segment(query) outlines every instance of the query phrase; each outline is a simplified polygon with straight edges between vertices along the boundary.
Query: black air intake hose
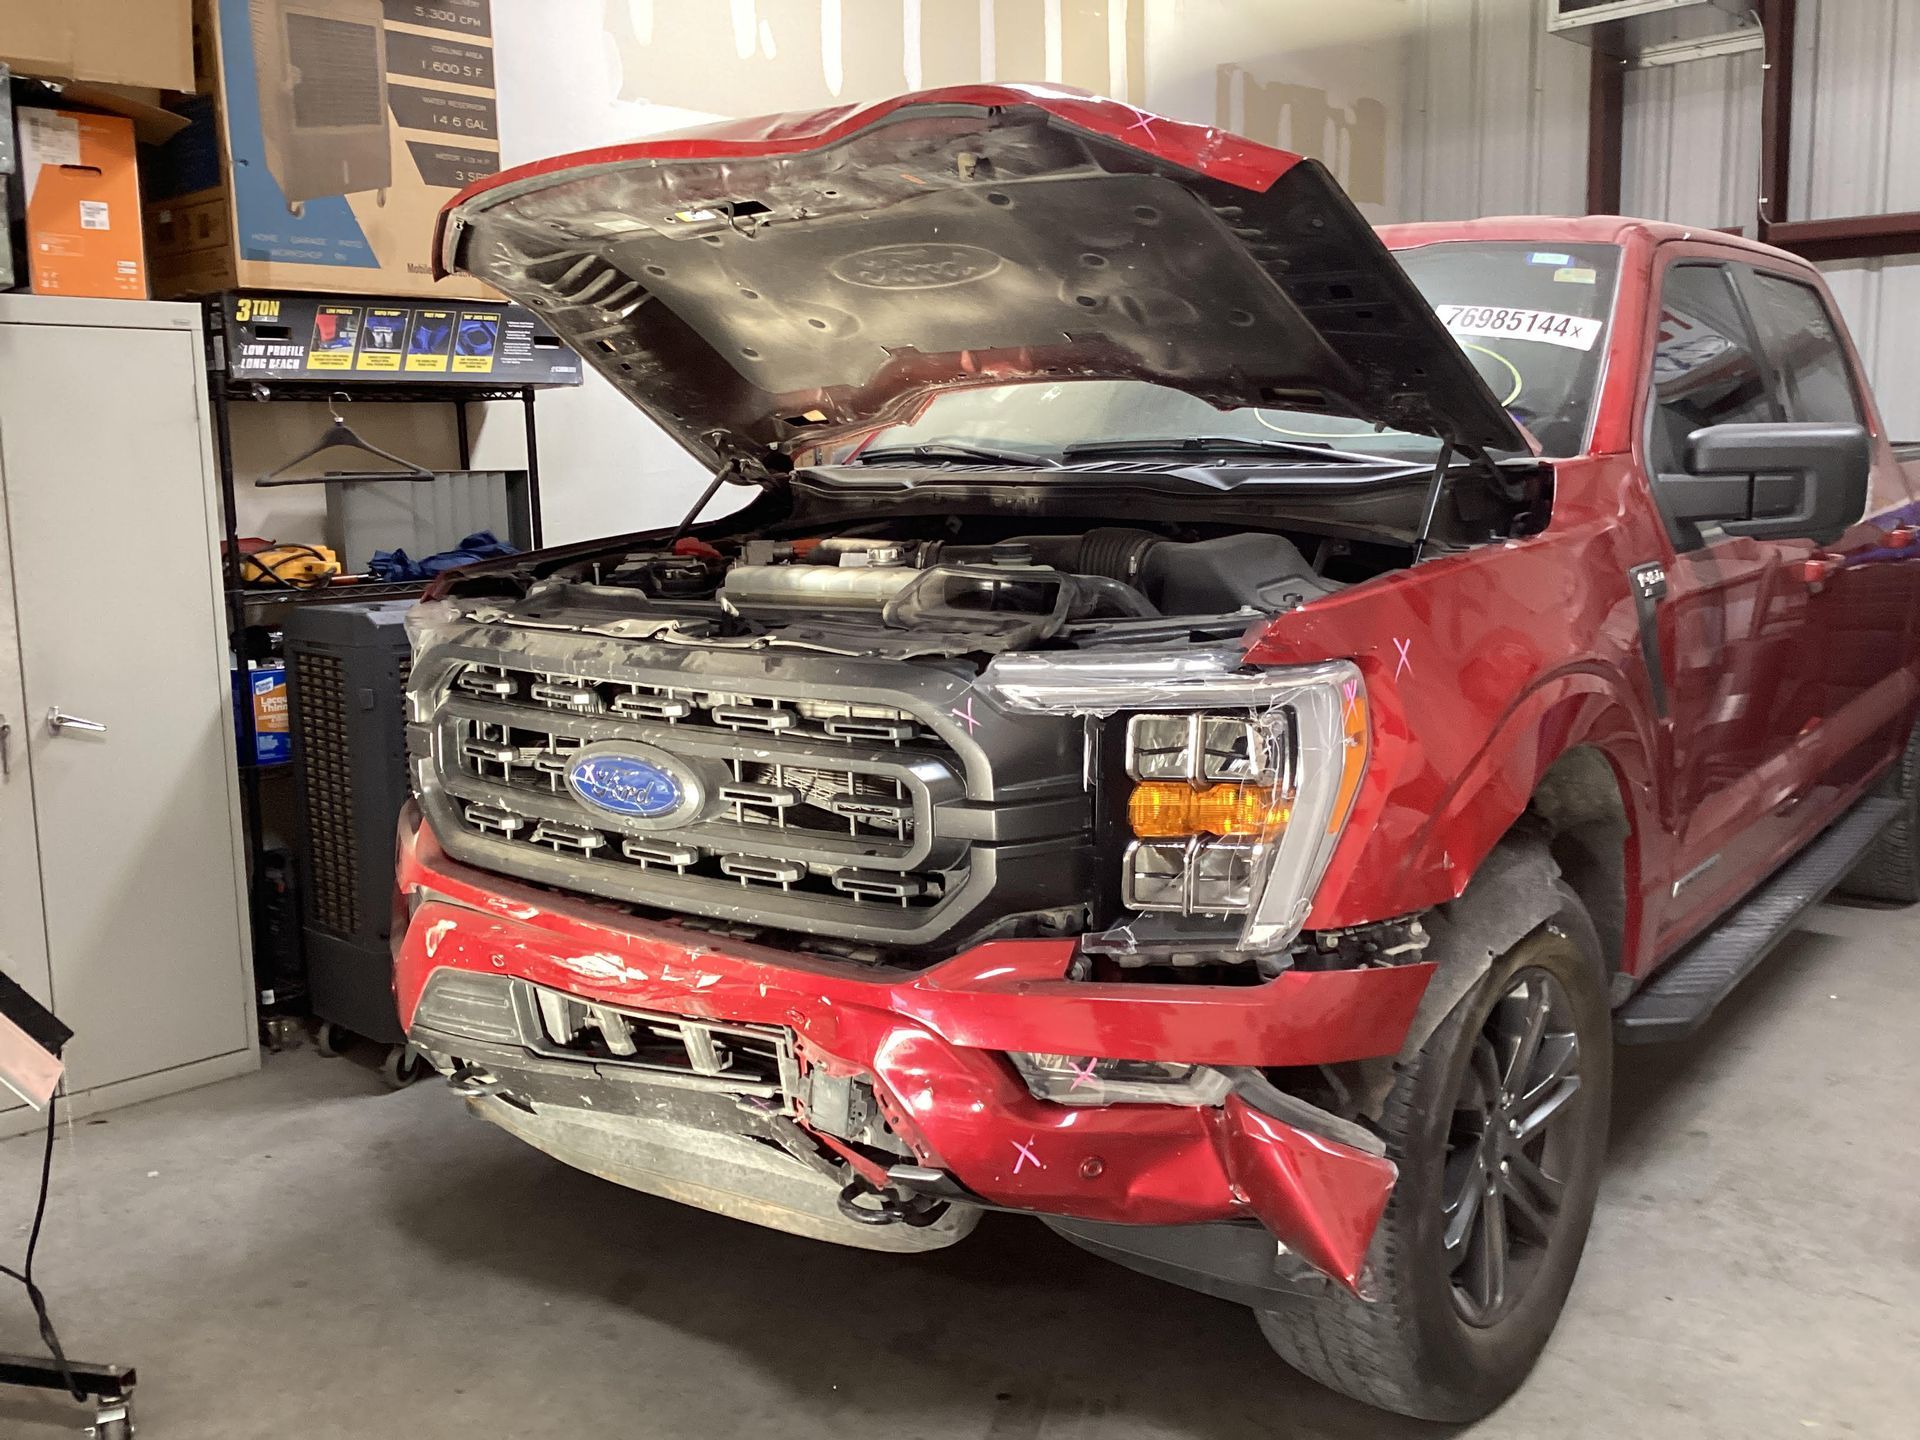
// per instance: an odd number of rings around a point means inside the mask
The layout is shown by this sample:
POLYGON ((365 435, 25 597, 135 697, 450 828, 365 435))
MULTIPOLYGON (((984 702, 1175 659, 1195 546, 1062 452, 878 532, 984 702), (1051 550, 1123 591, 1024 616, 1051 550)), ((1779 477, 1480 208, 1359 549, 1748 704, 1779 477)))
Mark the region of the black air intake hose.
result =
MULTIPOLYGON (((1110 526, 1075 535, 1013 536, 1001 546, 1024 546, 1030 551, 1033 561, 1065 572, 1108 578, 1136 587, 1148 556, 1158 547, 1170 543, 1146 530, 1110 526)), ((942 544, 929 562, 977 564, 991 562, 995 546, 942 544)))
POLYGON ((1114 579, 1139 588, 1142 570, 1149 555, 1169 541, 1141 529, 1113 527, 1092 530, 1078 538, 1077 552, 1071 562, 1064 567, 1079 573, 1114 579))

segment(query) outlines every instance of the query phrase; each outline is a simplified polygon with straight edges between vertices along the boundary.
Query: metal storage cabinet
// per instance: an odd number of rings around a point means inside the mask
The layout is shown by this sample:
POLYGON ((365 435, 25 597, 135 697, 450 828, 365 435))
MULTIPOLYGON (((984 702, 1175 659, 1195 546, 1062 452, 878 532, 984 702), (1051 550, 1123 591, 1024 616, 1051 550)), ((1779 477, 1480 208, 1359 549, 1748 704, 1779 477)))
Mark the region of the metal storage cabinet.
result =
MULTIPOLYGON (((72 1025, 67 1086, 77 1111, 101 1110, 240 1073, 257 1067, 232 718, 216 536, 221 532, 208 431, 201 311, 188 305, 0 294, 0 725, 7 726, 0 778, 0 965, 72 1025)), ((34 1127, 39 1119, 21 1107, 0 1110, 0 1135, 34 1127)))

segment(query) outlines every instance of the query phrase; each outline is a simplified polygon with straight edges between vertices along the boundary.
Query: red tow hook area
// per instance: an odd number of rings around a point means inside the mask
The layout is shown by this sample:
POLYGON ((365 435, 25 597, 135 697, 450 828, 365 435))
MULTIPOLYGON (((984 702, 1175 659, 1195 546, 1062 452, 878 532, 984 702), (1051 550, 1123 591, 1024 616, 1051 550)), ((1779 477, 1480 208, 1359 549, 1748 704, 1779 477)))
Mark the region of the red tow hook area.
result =
POLYGON ((1398 1176, 1392 1161, 1287 1125, 1260 1112, 1235 1095, 1228 1097, 1222 1111, 1221 1148, 1230 1184, 1268 1229, 1295 1254, 1357 1293, 1369 1245, 1398 1176))

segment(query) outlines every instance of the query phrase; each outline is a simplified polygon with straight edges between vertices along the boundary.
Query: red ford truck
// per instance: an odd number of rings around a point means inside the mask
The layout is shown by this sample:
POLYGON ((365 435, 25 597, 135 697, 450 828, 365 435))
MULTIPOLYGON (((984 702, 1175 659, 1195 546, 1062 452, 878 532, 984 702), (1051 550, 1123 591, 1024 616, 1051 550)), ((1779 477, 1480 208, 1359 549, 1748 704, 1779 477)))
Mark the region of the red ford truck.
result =
POLYGON ((1523 1380, 1571 1288, 1602 1170, 1616 1045, 1689 1033, 1812 903, 1834 889, 1916 900, 1916 506, 1820 275, 1793 256, 1726 235, 1605 216, 1369 227, 1318 163, 1059 87, 978 86, 724 126, 520 167, 468 189, 443 214, 436 259, 531 306, 714 475, 682 525, 470 567, 416 609, 408 739, 416 796, 399 833, 396 994, 410 1039, 482 1116, 567 1162, 637 1189, 816 1238, 905 1253, 954 1243, 989 1209, 1022 1212, 1118 1263, 1250 1306, 1280 1356, 1326 1385, 1403 1414, 1459 1421, 1488 1411, 1523 1380), (725 484, 755 493, 723 519, 700 516, 725 484))

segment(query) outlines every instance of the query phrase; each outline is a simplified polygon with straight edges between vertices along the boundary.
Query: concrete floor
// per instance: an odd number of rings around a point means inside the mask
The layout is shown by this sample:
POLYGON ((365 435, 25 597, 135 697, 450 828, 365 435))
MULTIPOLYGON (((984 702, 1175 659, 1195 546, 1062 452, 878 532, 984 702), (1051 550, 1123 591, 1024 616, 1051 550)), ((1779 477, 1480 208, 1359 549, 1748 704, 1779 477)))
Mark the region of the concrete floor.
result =
MULTIPOLYGON (((542 1440, 546 1437, 987 1437, 1008 1440, 1414 1437, 1452 1432, 1381 1416, 1298 1379, 1270 1357, 1246 1312, 1102 1265, 1030 1222, 993 1216, 961 1247, 905 1261, 806 1242, 629 1193, 566 1169, 473 1119, 436 1083, 389 1095, 369 1069, 304 1050, 269 1058, 263 1074, 117 1113, 62 1135, 40 1275, 74 1354, 138 1364, 140 1426, 146 1440, 405 1434, 412 1440, 542 1440)), ((1824 908, 1693 1042, 1621 1056, 1611 1171, 1579 1283, 1553 1344, 1522 1394, 1472 1433, 1475 1437, 1908 1437, 1920 1428, 1920 913, 1824 908)), ((0 1143, 0 1253, 14 1261, 24 1240, 39 1139, 0 1143)), ((25 1299, 0 1290, 0 1348, 34 1346, 25 1299)), ((0 1401, 0 1436, 59 1435, 18 1397, 0 1401)))

